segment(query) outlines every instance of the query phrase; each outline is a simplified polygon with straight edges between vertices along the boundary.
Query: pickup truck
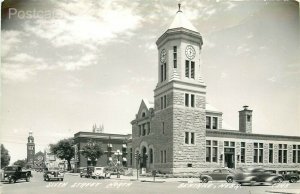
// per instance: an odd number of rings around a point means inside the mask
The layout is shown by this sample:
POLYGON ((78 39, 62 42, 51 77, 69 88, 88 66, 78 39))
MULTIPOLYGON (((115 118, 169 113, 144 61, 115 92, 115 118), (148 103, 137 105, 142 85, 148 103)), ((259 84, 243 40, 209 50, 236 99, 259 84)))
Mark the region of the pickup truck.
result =
POLYGON ((31 172, 32 171, 23 171, 21 167, 16 165, 12 166, 8 166, 4 168, 4 181, 8 181, 10 183, 14 183, 18 180, 26 180, 26 182, 29 182, 31 177, 32 177, 31 172))

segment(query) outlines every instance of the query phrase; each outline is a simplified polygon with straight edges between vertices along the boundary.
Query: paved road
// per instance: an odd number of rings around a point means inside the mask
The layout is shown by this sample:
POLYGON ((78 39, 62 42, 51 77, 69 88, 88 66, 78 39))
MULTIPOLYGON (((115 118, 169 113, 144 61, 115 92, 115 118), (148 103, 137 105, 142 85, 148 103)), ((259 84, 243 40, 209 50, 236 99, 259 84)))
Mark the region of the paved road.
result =
POLYGON ((195 182, 191 183, 176 182, 165 182, 161 183, 145 182, 125 180, 118 180, 114 178, 106 180, 97 180, 85 178, 68 174, 63 182, 59 181, 45 182, 42 177, 42 173, 33 172, 33 177, 30 182, 20 181, 14 184, 1 183, 1 189, 3 194, 45 194, 49 193, 62 194, 83 194, 90 193, 105 194, 109 193, 116 194, 124 194, 128 193, 133 194, 192 194, 224 193, 237 194, 253 194, 270 193, 268 191, 283 193, 283 191, 288 191, 288 193, 300 193, 300 183, 292 184, 285 183, 277 186, 246 186, 240 187, 235 184, 228 184, 224 182, 204 183, 195 182))

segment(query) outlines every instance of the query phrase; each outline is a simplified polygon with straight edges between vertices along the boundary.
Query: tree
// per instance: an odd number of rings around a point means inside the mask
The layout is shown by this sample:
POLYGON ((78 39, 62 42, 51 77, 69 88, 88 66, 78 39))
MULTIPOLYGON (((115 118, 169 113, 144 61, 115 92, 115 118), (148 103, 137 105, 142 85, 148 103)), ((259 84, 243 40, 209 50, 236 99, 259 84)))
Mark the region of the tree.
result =
POLYGON ((10 161, 10 156, 8 150, 3 146, 5 145, 1 144, 1 169, 7 166, 8 166, 8 165, 10 161))
POLYGON ((18 165, 22 167, 22 168, 26 166, 26 162, 27 163, 25 159, 23 160, 18 160, 14 162, 14 165, 18 165))
POLYGON ((95 166, 96 162, 96 160, 100 158, 104 153, 103 149, 102 148, 102 144, 91 140, 89 140, 86 145, 83 146, 82 151, 82 155, 90 159, 93 166, 95 166))
POLYGON ((70 162, 72 158, 73 158, 75 153, 74 152, 73 142, 73 138, 70 138, 61 140, 56 144, 50 144, 50 149, 52 153, 53 153, 59 158, 63 160, 67 160, 68 164, 68 170, 71 170, 71 164, 70 162))

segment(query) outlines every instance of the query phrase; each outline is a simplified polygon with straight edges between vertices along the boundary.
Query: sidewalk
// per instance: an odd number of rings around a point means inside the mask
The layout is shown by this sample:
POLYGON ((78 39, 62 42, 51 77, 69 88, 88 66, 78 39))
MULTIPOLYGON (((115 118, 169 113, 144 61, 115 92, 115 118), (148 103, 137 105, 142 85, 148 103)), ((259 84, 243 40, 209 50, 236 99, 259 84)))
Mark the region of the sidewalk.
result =
MULTIPOLYGON (((174 182, 191 183, 200 183, 200 182, 199 178, 166 178, 156 177, 155 180, 155 182, 174 182)), ((120 178, 117 178, 115 175, 111 176, 111 180, 128 180, 132 181, 149 182, 153 182, 153 177, 147 177, 139 176, 138 181, 136 176, 122 176, 122 174, 120 178)))
POLYGON ((274 193, 289 194, 300 194, 300 190, 298 189, 273 189, 271 190, 266 190, 266 192, 270 193, 274 193))

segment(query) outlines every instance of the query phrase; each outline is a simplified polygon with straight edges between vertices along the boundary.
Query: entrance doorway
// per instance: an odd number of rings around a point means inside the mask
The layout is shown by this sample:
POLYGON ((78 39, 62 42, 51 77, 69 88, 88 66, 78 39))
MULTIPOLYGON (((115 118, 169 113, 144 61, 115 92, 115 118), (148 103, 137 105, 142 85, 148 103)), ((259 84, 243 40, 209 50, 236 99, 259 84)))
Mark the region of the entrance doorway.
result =
POLYGON ((230 168, 235 168, 235 148, 224 148, 224 166, 230 168))
POLYGON ((147 161, 147 152, 146 147, 143 147, 142 150, 142 155, 140 167, 142 168, 146 168, 147 166, 146 167, 147 161))

